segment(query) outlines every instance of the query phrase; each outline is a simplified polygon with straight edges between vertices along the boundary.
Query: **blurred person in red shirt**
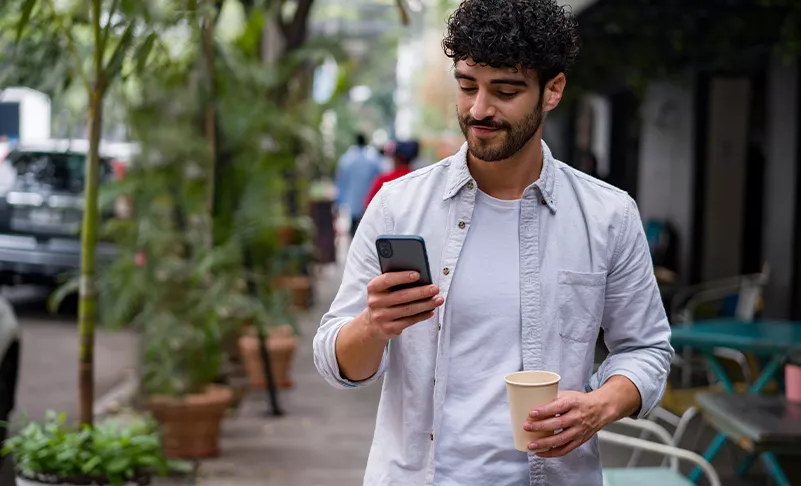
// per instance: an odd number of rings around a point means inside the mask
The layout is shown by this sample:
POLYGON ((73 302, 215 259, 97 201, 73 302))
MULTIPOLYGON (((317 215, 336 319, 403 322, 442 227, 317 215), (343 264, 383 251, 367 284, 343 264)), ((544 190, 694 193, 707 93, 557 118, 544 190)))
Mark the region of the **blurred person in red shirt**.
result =
POLYGON ((419 154, 419 142, 413 140, 411 141, 399 142, 394 146, 393 154, 394 168, 390 172, 380 175, 375 179, 371 188, 364 202, 364 208, 368 206, 373 198, 378 192, 384 183, 389 182, 404 176, 414 171, 411 166, 419 154))

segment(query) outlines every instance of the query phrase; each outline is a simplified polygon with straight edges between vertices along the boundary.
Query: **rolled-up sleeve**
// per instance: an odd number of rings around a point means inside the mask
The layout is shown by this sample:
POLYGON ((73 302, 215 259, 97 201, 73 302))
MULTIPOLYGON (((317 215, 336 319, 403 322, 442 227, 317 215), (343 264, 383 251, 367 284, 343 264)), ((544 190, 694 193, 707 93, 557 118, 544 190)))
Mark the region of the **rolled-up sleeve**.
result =
POLYGON ((626 195, 626 207, 608 275, 603 319, 604 339, 610 354, 590 381, 591 388, 597 389, 613 376, 622 375, 632 381, 640 393, 642 405, 637 418, 642 418, 652 411, 662 398, 674 351, 670 343, 671 332, 653 270, 649 249, 636 203, 626 195))
POLYGON ((336 355, 336 339, 341 329, 367 308, 367 284, 381 273, 376 251, 375 241, 378 236, 390 232, 391 224, 386 212, 383 194, 380 190, 366 210, 349 249, 342 281, 338 292, 329 310, 323 317, 313 341, 314 360, 317 370, 332 386, 339 388, 355 388, 369 385, 379 380, 385 371, 388 360, 389 344, 385 351, 379 370, 373 377, 361 382, 353 382, 344 378, 341 374, 336 355))

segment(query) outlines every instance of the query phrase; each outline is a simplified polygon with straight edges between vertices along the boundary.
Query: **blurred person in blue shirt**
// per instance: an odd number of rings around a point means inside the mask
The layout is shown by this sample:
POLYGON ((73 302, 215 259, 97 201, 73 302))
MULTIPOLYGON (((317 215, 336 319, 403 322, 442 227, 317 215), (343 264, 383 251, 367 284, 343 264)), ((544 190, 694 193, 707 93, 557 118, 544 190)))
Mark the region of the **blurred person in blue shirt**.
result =
POLYGON ((382 171, 381 161, 375 150, 367 145, 366 137, 362 134, 357 134, 356 143, 345 152, 338 162, 336 174, 337 198, 336 203, 339 208, 347 207, 351 220, 351 228, 350 233, 352 237, 355 233, 364 211, 363 203, 373 182, 382 171))

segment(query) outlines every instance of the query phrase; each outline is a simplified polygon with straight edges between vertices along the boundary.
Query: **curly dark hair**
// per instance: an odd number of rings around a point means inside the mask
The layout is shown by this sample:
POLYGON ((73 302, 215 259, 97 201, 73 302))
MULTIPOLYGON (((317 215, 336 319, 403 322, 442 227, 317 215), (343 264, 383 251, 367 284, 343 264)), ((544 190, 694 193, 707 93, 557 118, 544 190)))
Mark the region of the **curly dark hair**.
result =
POLYGON ((477 64, 498 68, 522 66, 523 69, 534 69, 537 73, 542 87, 560 73, 567 71, 576 59, 579 51, 580 41, 575 20, 569 7, 559 6, 555 0, 465 0, 448 19, 447 33, 442 43, 445 54, 455 62, 470 59, 477 64))

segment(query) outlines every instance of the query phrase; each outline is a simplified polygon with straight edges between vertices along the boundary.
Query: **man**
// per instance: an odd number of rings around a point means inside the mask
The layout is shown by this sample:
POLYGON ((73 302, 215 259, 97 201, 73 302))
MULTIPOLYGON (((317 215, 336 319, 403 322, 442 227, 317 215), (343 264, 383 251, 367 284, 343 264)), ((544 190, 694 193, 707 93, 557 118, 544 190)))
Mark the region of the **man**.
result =
POLYGON ((364 200, 373 181, 382 172, 381 162, 373 149, 367 145, 366 137, 362 134, 357 134, 355 144, 341 157, 337 167, 336 177, 337 195, 336 203, 339 208, 347 208, 351 221, 351 237, 356 232, 364 210, 364 200))
POLYGON ((378 177, 374 182, 364 202, 364 207, 367 208, 372 200, 384 184, 409 174, 413 171, 411 165, 417 157, 419 153, 419 143, 415 141, 399 142, 394 149, 393 156, 394 168, 385 174, 378 177))
POLYGON ((316 367, 331 384, 344 388, 366 386, 384 377, 375 434, 365 476, 364 485, 602 486, 596 431, 618 419, 646 416, 661 399, 673 351, 669 343, 670 330, 658 291, 638 210, 629 195, 555 160, 541 138, 543 115, 559 105, 566 83, 565 72, 578 53, 578 42, 573 17, 553 0, 465 0, 450 18, 443 48, 453 62, 458 87, 457 114, 467 142, 456 155, 383 186, 367 210, 348 256, 341 288, 314 339, 316 367), (503 376, 518 370, 548 370, 561 374, 559 399, 532 411, 526 430, 560 432, 529 444, 529 450, 549 449, 538 454, 515 451, 503 376), (381 275, 375 248, 376 236, 389 233, 421 235, 425 239, 435 285, 393 292, 394 285, 415 281, 419 276, 404 272, 381 275), (610 354, 593 376, 594 346, 601 327, 610 354))

